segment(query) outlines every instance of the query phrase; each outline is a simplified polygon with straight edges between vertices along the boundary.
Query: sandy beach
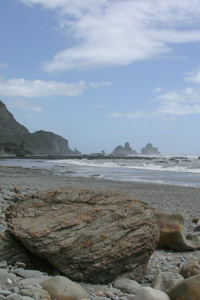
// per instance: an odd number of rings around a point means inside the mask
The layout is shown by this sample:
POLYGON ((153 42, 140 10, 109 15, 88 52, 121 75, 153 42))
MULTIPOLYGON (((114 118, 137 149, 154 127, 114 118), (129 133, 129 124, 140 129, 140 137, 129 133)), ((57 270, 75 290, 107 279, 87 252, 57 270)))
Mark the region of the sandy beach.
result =
POLYGON ((44 171, 36 169, 32 169, 17 167, 4 167, 0 166, 0 184, 8 187, 11 186, 18 186, 23 189, 29 188, 33 190, 44 190, 63 187, 64 186, 78 186, 91 189, 110 189, 118 190, 129 195, 134 195, 147 202, 152 207, 171 213, 181 213, 188 219, 200 216, 200 188, 194 187, 159 184, 155 184, 118 181, 104 180, 94 176, 89 178, 79 177, 63 177, 50 171, 44 171))

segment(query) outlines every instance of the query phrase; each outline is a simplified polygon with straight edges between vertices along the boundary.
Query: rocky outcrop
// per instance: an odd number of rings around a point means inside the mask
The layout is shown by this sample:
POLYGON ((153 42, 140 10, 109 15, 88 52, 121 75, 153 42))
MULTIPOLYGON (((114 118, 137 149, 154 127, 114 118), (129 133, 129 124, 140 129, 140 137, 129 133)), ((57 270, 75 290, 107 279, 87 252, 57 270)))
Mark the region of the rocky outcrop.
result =
POLYGON ((29 251, 42 258, 52 265, 66 276, 77 281, 82 281, 96 283, 103 283, 110 282, 118 277, 127 275, 131 278, 137 280, 143 278, 149 258, 156 246, 159 234, 154 215, 154 211, 146 205, 146 203, 133 196, 127 196, 118 192, 110 191, 96 191, 83 189, 76 187, 67 187, 62 189, 43 192, 39 193, 34 196, 25 198, 8 208, 6 215, 9 230, 29 251))
POLYGON ((17 122, 14 117, 7 109, 4 103, 0 100, 0 145, 8 142, 18 144, 23 143, 27 149, 31 151, 35 154, 46 154, 44 155, 51 154, 74 154, 74 152, 70 149, 68 145, 68 141, 62 137, 51 132, 41 130, 34 133, 30 133, 27 128, 17 122))
POLYGON ((160 155, 160 153, 156 147, 153 147, 151 143, 148 143, 145 147, 141 149, 141 154, 144 155, 160 155))
POLYGON ((191 250, 200 249, 200 238, 198 235, 190 234, 184 234, 184 219, 182 215, 178 214, 169 214, 161 211, 157 211, 156 213, 156 217, 159 230, 160 234, 160 237, 158 246, 162 248, 162 247, 166 247, 177 251, 187 251, 191 250))
POLYGON ((123 155, 127 156, 125 155, 130 155, 137 154, 137 152, 131 148, 128 142, 126 142, 124 147, 120 145, 115 148, 111 154, 112 155, 117 155, 121 156, 123 155))

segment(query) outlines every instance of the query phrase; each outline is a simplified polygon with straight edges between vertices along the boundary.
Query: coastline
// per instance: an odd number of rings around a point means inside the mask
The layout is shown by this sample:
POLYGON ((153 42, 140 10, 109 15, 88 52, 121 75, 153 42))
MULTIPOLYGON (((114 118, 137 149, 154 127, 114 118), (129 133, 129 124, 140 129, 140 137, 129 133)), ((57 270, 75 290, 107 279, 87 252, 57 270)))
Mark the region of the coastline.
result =
POLYGON ((163 184, 147 183, 142 182, 116 181, 101 179, 95 176, 89 177, 62 177, 62 175, 57 175, 49 170, 45 170, 17 167, 6 167, 0 166, 0 184, 7 187, 12 186, 20 186, 21 189, 43 190, 58 188, 65 186, 78 186, 90 189, 108 189, 117 190, 128 195, 134 195, 148 203, 148 205, 156 209, 171 213, 178 213, 183 214, 186 218, 200 217, 200 211, 199 201, 200 197, 200 187, 195 187, 183 186, 163 184))

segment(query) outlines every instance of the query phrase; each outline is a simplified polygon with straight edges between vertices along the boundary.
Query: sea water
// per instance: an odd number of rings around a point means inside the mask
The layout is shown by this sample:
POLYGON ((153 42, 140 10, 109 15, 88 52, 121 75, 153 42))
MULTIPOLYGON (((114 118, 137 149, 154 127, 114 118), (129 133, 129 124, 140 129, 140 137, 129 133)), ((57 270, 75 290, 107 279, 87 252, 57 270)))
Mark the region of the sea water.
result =
POLYGON ((27 168, 39 169, 44 171, 49 171, 58 176, 92 177, 117 181, 128 181, 152 183, 182 185, 189 186, 200 187, 200 159, 196 156, 188 156, 162 156, 152 157, 148 156, 123 158, 112 158, 108 157, 100 159, 88 159, 84 158, 74 159, 17 159, 4 159, 0 160, 0 166, 17 166, 27 168))

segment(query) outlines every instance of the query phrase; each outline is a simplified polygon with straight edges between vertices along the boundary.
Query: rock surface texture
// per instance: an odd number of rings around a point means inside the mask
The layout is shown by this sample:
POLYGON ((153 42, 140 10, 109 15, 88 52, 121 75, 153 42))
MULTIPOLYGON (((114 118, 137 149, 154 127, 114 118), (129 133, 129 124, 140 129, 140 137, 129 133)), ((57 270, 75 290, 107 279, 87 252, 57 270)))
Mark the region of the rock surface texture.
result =
POLYGON ((40 192, 30 197, 25 198, 9 207, 6 216, 9 231, 30 251, 45 260, 69 278, 74 280, 95 283, 105 283, 110 282, 118 277, 128 275, 131 279, 139 280, 143 278, 149 258, 155 249, 159 236, 159 234, 153 210, 146 205, 146 203, 133 196, 127 196, 114 191, 95 191, 74 187, 67 187, 62 189, 40 192))

